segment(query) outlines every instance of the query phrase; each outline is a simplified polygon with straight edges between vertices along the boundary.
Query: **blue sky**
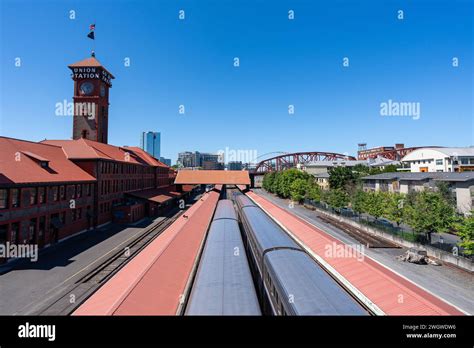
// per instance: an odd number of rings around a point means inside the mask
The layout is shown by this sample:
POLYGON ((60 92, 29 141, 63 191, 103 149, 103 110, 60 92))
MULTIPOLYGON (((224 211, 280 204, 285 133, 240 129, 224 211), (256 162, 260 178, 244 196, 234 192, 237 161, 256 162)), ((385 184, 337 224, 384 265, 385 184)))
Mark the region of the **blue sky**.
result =
POLYGON ((138 145, 141 130, 153 130, 162 132, 162 155, 175 161, 179 151, 190 150, 216 152, 221 149, 257 150, 259 155, 273 151, 330 151, 355 154, 358 142, 367 142, 369 146, 392 145, 399 142, 411 146, 428 145, 461 146, 474 145, 473 108, 473 34, 474 2, 469 0, 349 1, 332 0, 264 1, 203 0, 199 1, 133 1, 107 0, 85 1, 1 0, 1 112, 0 135, 32 140, 71 138, 72 117, 55 115, 55 104, 72 98, 73 85, 67 65, 88 57, 94 43, 97 59, 116 76, 110 97, 109 142, 116 145, 138 145), (389 100, 420 103, 421 114, 418 120, 408 117, 381 117, 380 104, 389 100), (87 38, 88 25, 96 22, 96 42, 87 38), (179 9, 185 10, 186 20, 178 20, 179 9), (240 57, 240 68, 233 67, 233 57, 240 57), (178 114, 179 104, 185 105, 186 115, 178 114), (342 67, 343 57, 349 57, 349 67, 342 67), (404 10, 404 20, 398 20, 396 12, 404 10), (293 115, 287 114, 290 103, 296 108, 293 115), (453 57, 460 59, 458 68, 452 66, 453 57), (21 58, 22 67, 14 67, 17 56, 21 58), (290 8, 295 14, 295 20, 287 19, 290 8), (130 57, 131 67, 124 67, 125 57, 130 57), (69 19, 70 9, 75 11, 76 19, 69 19))

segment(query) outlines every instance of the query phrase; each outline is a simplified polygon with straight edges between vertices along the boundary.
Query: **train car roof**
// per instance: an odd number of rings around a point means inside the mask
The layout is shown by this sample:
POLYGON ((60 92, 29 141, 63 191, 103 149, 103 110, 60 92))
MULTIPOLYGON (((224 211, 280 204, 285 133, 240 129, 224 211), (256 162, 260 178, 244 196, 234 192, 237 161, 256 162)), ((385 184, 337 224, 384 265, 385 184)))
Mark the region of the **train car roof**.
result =
POLYGON ((299 245, 294 242, 281 227, 262 210, 257 206, 244 206, 242 210, 247 222, 253 230, 254 237, 262 250, 273 248, 294 248, 301 249, 299 245))
POLYGON ((238 219, 237 214, 234 208, 232 200, 224 199, 219 201, 215 212, 213 220, 226 219, 232 219, 236 220, 238 219))
POLYGON ((186 315, 260 315, 261 313, 239 228, 237 221, 227 219, 220 219, 212 223, 186 309, 186 315))
POLYGON ((306 254, 300 251, 288 250, 275 250, 266 254, 265 259, 265 263, 268 270, 271 274, 276 286, 283 292, 282 301, 292 301, 292 307, 296 315, 368 315, 367 311, 313 260, 306 254))
POLYGON ((243 194, 238 194, 234 196, 237 198, 235 198, 238 203, 239 203, 240 207, 252 206, 256 206, 256 205, 253 201, 243 194))

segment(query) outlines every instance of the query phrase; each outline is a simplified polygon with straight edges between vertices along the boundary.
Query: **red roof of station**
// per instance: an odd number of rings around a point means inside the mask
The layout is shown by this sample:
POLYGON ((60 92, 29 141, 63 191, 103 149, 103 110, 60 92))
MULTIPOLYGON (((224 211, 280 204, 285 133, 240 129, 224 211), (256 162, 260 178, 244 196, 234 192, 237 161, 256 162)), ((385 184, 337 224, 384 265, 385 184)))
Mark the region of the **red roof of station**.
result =
POLYGON ((102 68, 110 74, 113 79, 114 77, 98 60, 94 57, 90 57, 85 59, 84 59, 75 63, 71 64, 68 66, 69 68, 82 67, 100 67, 102 68))
POLYGON ((118 161, 127 163, 168 167, 151 156, 141 149, 134 147, 120 147, 80 138, 76 140, 45 140, 40 143, 59 146, 63 148, 68 158, 73 160, 88 159, 101 159, 118 161))
POLYGON ((94 177, 90 175, 68 159, 61 147, 51 145, 4 137, 0 137, 0 184, 25 183, 77 182, 80 181, 95 181, 94 177), (41 164, 47 164, 44 168, 41 164))
POLYGON ((151 201, 157 203, 163 203, 174 198, 182 197, 183 193, 191 191, 195 187, 192 185, 183 185, 183 192, 179 192, 176 190, 176 186, 167 187, 165 188, 149 189, 133 192, 127 193, 132 196, 151 201))
POLYGON ((123 148, 134 152, 148 163, 149 165, 156 166, 168 167, 168 166, 151 155, 142 149, 138 147, 132 147, 126 146, 123 148))
POLYGON ((250 179, 248 171, 216 170, 179 170, 177 176, 175 180, 175 184, 215 184, 246 185, 250 185, 250 179))
POLYGON ((190 282, 196 269, 199 255, 206 233, 219 198, 219 192, 211 191, 205 194, 171 225, 149 244, 137 255, 106 282, 71 315, 175 315, 182 310, 183 303, 181 299, 189 292, 190 282))

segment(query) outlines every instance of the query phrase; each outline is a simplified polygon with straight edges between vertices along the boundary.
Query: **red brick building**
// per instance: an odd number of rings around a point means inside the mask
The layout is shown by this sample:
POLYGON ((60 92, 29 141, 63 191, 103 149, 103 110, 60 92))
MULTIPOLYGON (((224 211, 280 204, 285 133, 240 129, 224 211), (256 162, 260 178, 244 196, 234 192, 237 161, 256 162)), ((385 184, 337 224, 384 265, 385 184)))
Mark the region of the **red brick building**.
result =
MULTIPOLYGON (((170 187, 174 179, 174 171, 170 168, 152 157, 141 149, 134 147, 119 147, 83 139, 75 140, 46 140, 41 143, 62 147, 68 159, 72 161, 79 167, 96 179, 95 206, 94 225, 101 225, 112 221, 114 208, 125 205, 133 207, 126 193, 135 192, 149 189, 170 187)), ((136 221, 145 216, 145 210, 137 208, 143 212, 139 214, 134 212, 130 222, 136 221)), ((123 207, 119 210, 123 211, 123 207)))
POLYGON ((96 179, 78 166, 67 159, 61 147, 8 138, 0 137, 0 242, 37 244, 41 247, 55 242, 87 228, 93 223, 94 201, 96 179))
POLYGON ((38 143, 0 136, 0 242, 38 244, 40 248, 94 227, 114 221, 127 223, 137 221, 146 216, 156 216, 175 204, 177 200, 192 190, 192 186, 178 192, 173 184, 175 175, 173 170, 138 147, 121 147, 107 144, 108 134, 108 103, 110 83, 113 76, 93 57, 69 66, 73 70, 75 111, 73 125, 73 140, 45 140, 38 143), (88 105, 75 108, 82 103, 88 105))
POLYGON ((377 158, 377 157, 382 155, 386 152, 388 151, 392 151, 402 149, 404 148, 404 144, 395 144, 395 146, 382 146, 368 149, 364 146, 367 144, 359 144, 358 156, 358 160, 366 160, 370 158, 377 158))

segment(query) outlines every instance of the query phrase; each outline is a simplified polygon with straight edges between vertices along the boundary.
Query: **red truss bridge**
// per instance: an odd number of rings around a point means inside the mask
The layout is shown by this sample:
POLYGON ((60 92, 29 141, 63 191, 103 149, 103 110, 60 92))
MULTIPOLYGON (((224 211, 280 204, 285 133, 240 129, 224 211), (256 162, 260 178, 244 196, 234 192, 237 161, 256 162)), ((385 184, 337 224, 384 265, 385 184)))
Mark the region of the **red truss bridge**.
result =
POLYGON ((251 173, 255 175, 261 175, 273 171, 279 171, 296 167, 297 165, 315 161, 323 161, 346 160, 356 160, 355 157, 343 154, 327 152, 317 152, 314 151, 310 152, 289 153, 266 159, 259 162, 251 173))

